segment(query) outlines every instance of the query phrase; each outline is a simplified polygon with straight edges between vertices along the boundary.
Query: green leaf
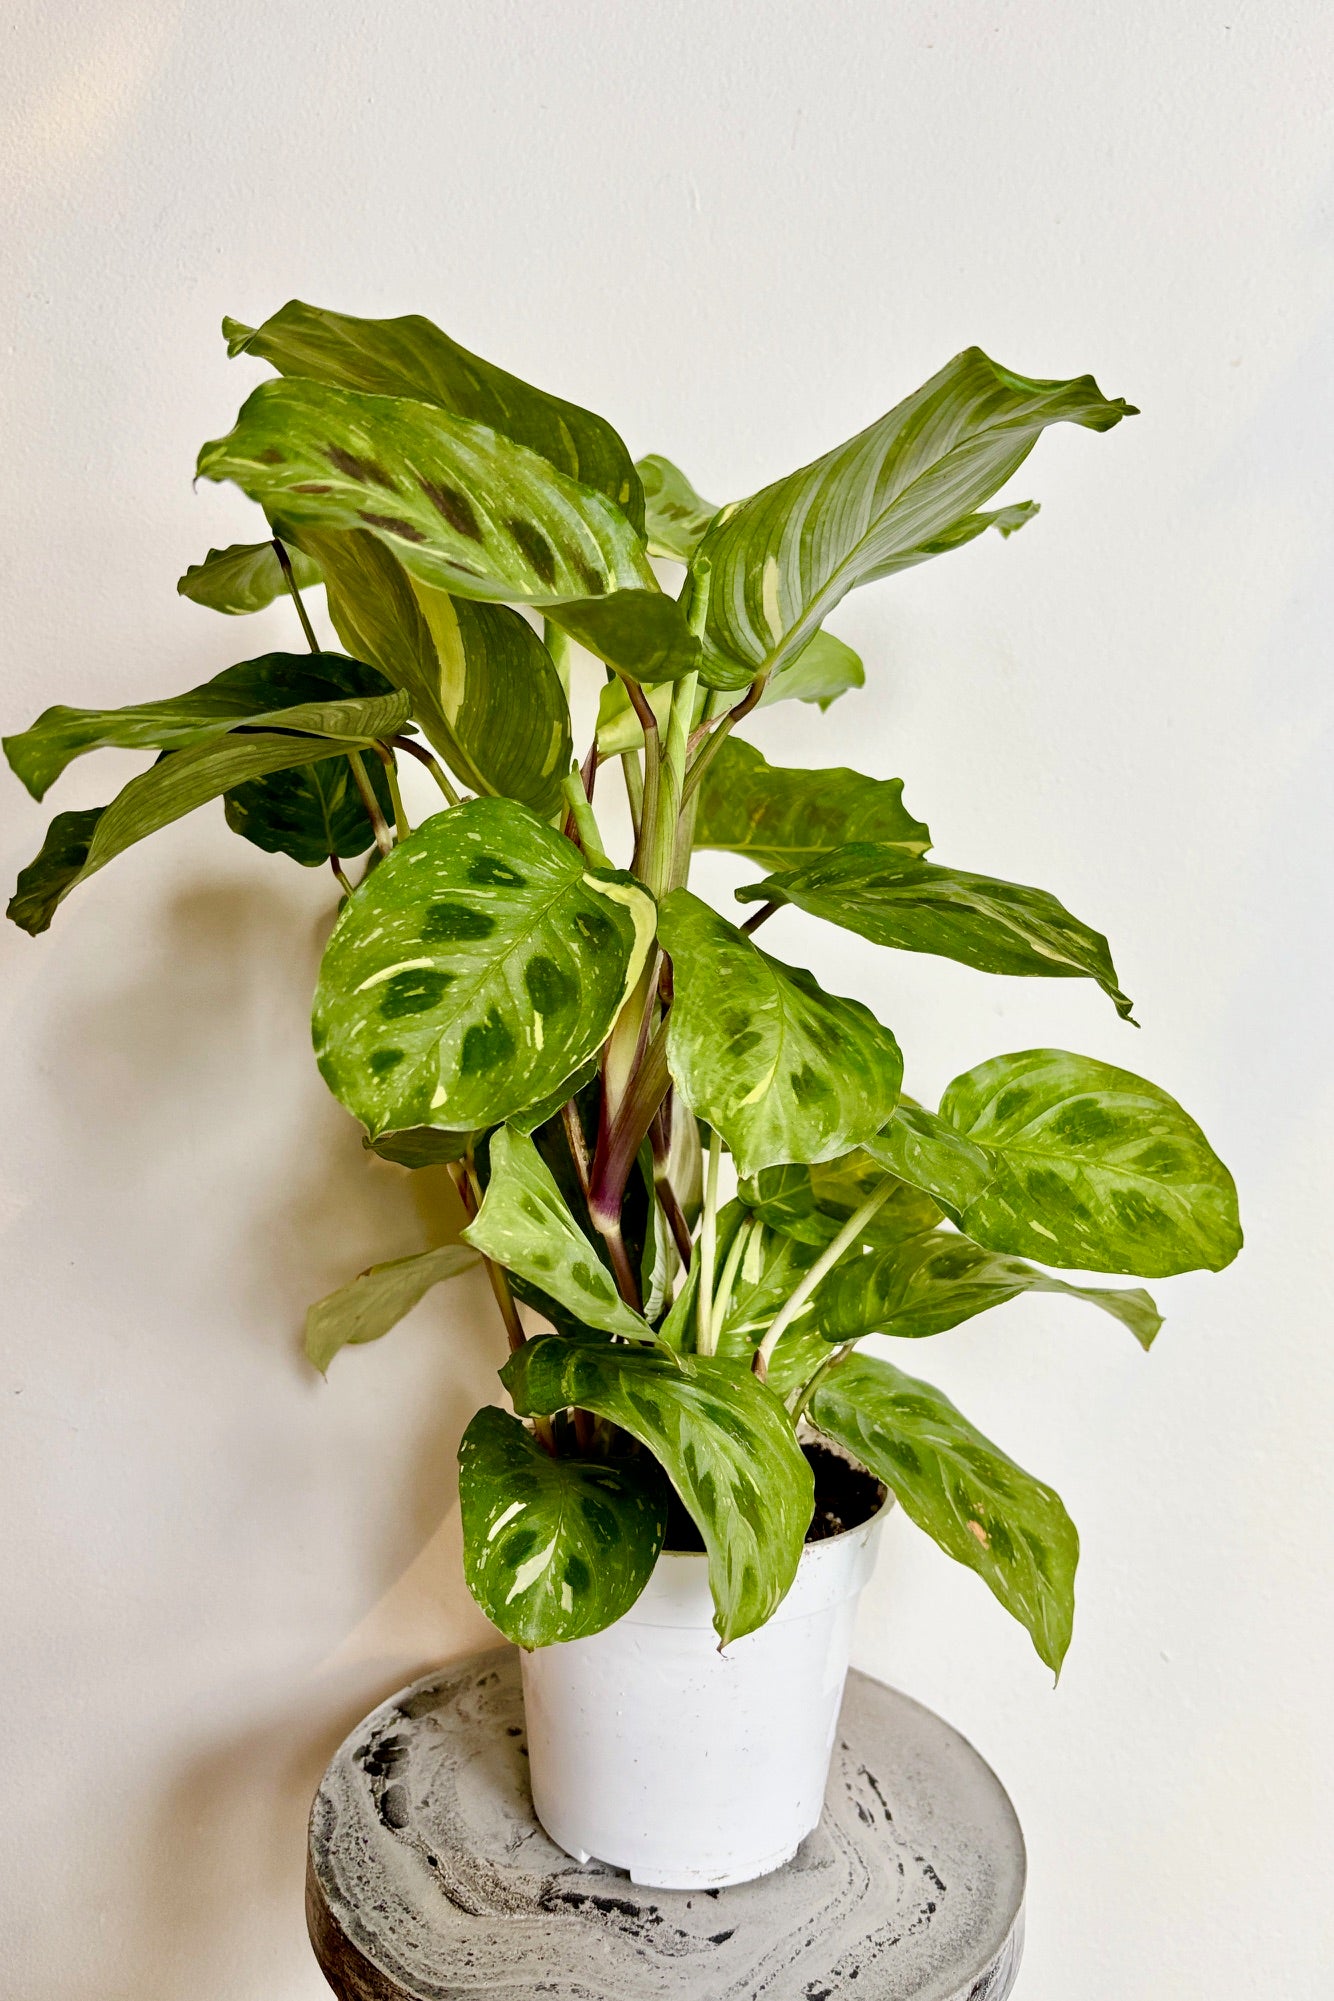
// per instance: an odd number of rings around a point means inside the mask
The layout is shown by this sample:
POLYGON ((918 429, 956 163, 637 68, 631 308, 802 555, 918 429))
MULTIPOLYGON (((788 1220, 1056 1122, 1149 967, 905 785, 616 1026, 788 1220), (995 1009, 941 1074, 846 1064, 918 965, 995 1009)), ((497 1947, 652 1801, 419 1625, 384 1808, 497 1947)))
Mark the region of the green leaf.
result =
POLYGON ((903 781, 872 779, 848 768, 808 769, 770 766, 754 746, 729 736, 708 768, 700 789, 693 845, 735 852, 769 870, 787 870, 810 864, 850 841, 873 841, 888 846, 908 862, 930 847, 929 829, 907 812, 902 803, 903 781))
MULTIPOLYGON (((820 1254, 817 1248, 763 1225, 737 1201, 727 1204, 719 1216, 719 1264, 733 1248, 738 1227, 748 1231, 730 1297, 719 1332, 718 1357, 750 1368, 754 1354, 774 1318, 820 1254)), ((819 1366, 829 1360, 830 1350, 819 1329, 803 1315, 781 1337, 770 1358, 766 1378, 769 1389, 782 1400, 807 1381, 819 1366)))
POLYGON ((526 1343, 508 1361, 501 1375, 520 1415, 547 1415, 566 1407, 583 1407, 617 1425, 652 1453, 667 1472, 705 1542, 715 1609, 715 1626, 723 1646, 762 1625, 774 1612, 793 1581, 813 1507, 813 1476, 782 1403, 744 1367, 692 1357, 672 1358, 660 1351, 549 1337, 526 1343))
POLYGON ((691 893, 677 889, 659 911, 659 938, 672 959, 675 997, 669 1020, 667 1056, 670 1072, 691 1108, 722 1135, 743 1178, 781 1162, 830 1160, 873 1137, 892 1115, 901 1082, 902 1060, 894 1037, 859 1003, 827 994, 809 974, 773 959, 691 893))
POLYGON ((52 820, 38 856, 18 873, 16 889, 7 906, 7 918, 34 937, 48 929, 57 907, 83 872, 92 838, 106 808, 94 808, 60 813, 52 820))
POLYGON ((951 1082, 941 1102, 941 1116, 952 1129, 986 1150, 994 1165, 990 1182, 962 1211, 962 1226, 981 1244, 1056 1265, 1157 1277, 1200 1268, 1221 1269, 1233 1260, 1242 1244, 1235 1185, 1198 1126, 1164 1090, 1132 1073, 1067 1051, 1039 1049, 996 1057, 951 1082))
POLYGON ((703 500, 680 469, 662 455, 652 454, 636 462, 636 470, 642 482, 645 502, 645 535, 650 552, 656 556, 688 562, 718 508, 716 504, 703 500))
POLYGON ((924 1193, 958 1225, 967 1207, 985 1190, 995 1168, 991 1154, 956 1131, 937 1115, 901 1099, 892 1119, 866 1150, 873 1159, 911 1187, 924 1193))
POLYGON ((880 1360, 855 1354, 833 1369, 816 1391, 809 1410, 813 1423, 857 1458, 892 1490, 907 1515, 949 1555, 978 1573, 1004 1607, 1026 1628, 1041 1659, 1058 1674, 1068 1648, 1073 1624, 1075 1572, 1079 1553, 1078 1534, 1056 1493, 1024 1471, 978 1431, 940 1391, 880 1360))
POLYGON ((343 755, 348 747, 367 746, 373 737, 392 734, 406 716, 406 701, 396 694, 301 707, 279 713, 295 729, 308 729, 319 719, 326 728, 346 730, 342 738, 264 733, 230 734, 164 755, 154 766, 131 781, 86 827, 72 825, 83 816, 59 815, 36 862, 23 872, 10 912, 26 929, 46 929, 59 902, 77 885, 134 844, 218 796, 268 773, 343 755), (74 869, 71 862, 86 834, 87 845, 82 862, 74 869))
MULTIPOLYGON (((254 544, 235 544, 223 549, 210 549, 203 563, 190 565, 177 584, 178 594, 225 614, 242 615, 262 610, 279 597, 287 596, 287 587, 272 540, 254 544)), ((318 566, 297 548, 288 551, 297 589, 315 587, 322 581, 318 566)))
MULTIPOLYGON (((374 831, 348 762, 342 758, 330 759, 261 777, 226 792, 223 800, 228 827, 266 852, 283 853, 306 868, 327 865, 331 857, 357 857, 374 844, 374 831)), ((365 759, 366 774, 387 823, 393 823, 394 811, 385 768, 377 754, 365 759)))
POLYGON ((641 968, 652 938, 653 905, 646 892, 629 876, 589 868, 579 850, 514 801, 479 799, 433 816, 392 851, 345 906, 326 948, 315 1002, 313 1034, 319 1064, 330 1088, 371 1133, 424 1126, 461 1130, 488 1126, 542 1102, 598 1050, 641 968))
POLYGON ((623 588, 605 596, 547 606, 547 615, 590 652, 638 681, 652 683, 674 681, 699 669, 701 658, 699 641, 689 630, 681 603, 654 588, 623 588))
MULTIPOLYGON (((644 730, 632 705, 626 682, 618 676, 606 682, 599 695, 597 734, 599 755, 604 759, 644 746, 644 730)), ((665 682, 645 689, 645 693, 657 719, 660 731, 665 732, 673 696, 673 686, 665 682)), ((696 706, 701 708, 703 698, 701 692, 696 706)))
POLYGON ((874 1155, 877 1141, 868 1149, 858 1149, 832 1161, 810 1165, 790 1164, 772 1167, 738 1187, 739 1199, 769 1226, 809 1246, 821 1248, 829 1244, 876 1191, 889 1183, 890 1193, 865 1228, 862 1243, 893 1243, 931 1227, 940 1220, 940 1210, 929 1195, 890 1174, 874 1155))
MULTIPOLYGON (((40 799, 73 759, 97 748, 174 749, 205 742, 241 725, 341 734, 342 718, 335 712, 332 729, 323 732, 324 705, 338 703, 343 696, 393 695, 391 686, 369 666, 336 653, 274 653, 232 666, 199 687, 180 695, 112 710, 58 706, 47 709, 28 730, 2 740, 12 768, 34 798, 40 799)), ((404 714, 401 703, 391 704, 393 715, 404 714)))
POLYGON ((884 946, 944 956, 989 973, 1027 976, 1092 977, 1108 995, 1123 1018, 1131 1016, 1132 1003, 1119 989, 1106 938, 1083 924, 1045 891, 919 861, 893 845, 858 841, 736 890, 737 900, 788 902, 884 946))
POLYGON ((414 1170, 448 1164, 462 1159, 478 1136, 477 1133, 444 1131, 429 1127, 417 1127, 385 1132, 373 1138, 365 1137, 362 1144, 379 1157, 397 1165, 414 1170))
POLYGON ((474 1253, 453 1244, 368 1267, 352 1281, 310 1307, 305 1322, 305 1353, 322 1374, 344 1345, 364 1344, 381 1338, 413 1309, 433 1286, 478 1264, 474 1253))
POLYGON ((762 708, 787 698, 817 704, 823 713, 841 694, 865 684, 865 670, 860 657, 844 642, 824 630, 818 630, 794 658, 769 680, 757 706, 762 708))
POLYGON ((1106 431, 1132 411, 1123 400, 1106 400, 1089 376, 1066 382, 1029 380, 1003 369, 972 347, 859 436, 717 517, 696 550, 692 568, 706 651, 704 677, 716 686, 737 686, 790 660, 850 589, 961 545, 992 524, 1010 533, 1032 514, 1031 502, 981 515, 973 511, 1018 469, 1047 425, 1063 420, 1106 431))
POLYGON ((930 1231, 845 1256, 820 1282, 811 1301, 815 1321, 827 1342, 844 1343, 875 1332, 913 1339, 935 1335, 1026 1292, 1061 1294, 1097 1306, 1125 1325, 1147 1351, 1162 1323, 1151 1297, 1140 1289, 1113 1290, 1070 1286, 1018 1258, 996 1253, 953 1231, 930 1231))
POLYGON ((594 1461, 548 1455, 520 1421, 495 1407, 485 1407, 471 1421, 459 1446, 460 1494, 466 1580, 474 1598, 508 1640, 529 1649, 594 1635, 625 1614, 642 1592, 658 1558, 668 1521, 669 1488, 654 1461, 594 1461))
POLYGON ((292 300, 256 330, 230 319, 223 322, 230 356, 246 352, 268 361, 286 376, 307 377, 339 388, 429 403, 486 426, 542 456, 564 474, 610 497, 640 531, 644 524, 643 492, 627 449, 611 425, 594 413, 540 390, 462 348, 420 315, 375 321, 339 314, 292 300))
POLYGON ((635 1341, 652 1341, 653 1329, 621 1299, 609 1271, 575 1221, 554 1178, 530 1138, 503 1127, 493 1135, 490 1148, 490 1178, 480 1211, 462 1235, 474 1248, 555 1299, 585 1325, 635 1341))

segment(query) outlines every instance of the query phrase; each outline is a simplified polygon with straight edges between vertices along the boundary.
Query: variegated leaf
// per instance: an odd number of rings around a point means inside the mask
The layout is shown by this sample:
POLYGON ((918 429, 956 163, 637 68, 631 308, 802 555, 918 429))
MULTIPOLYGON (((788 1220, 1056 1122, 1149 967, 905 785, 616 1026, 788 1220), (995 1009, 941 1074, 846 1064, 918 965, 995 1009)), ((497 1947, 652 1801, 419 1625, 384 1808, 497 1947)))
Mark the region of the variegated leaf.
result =
POLYGON ((969 348, 885 416, 845 444, 716 517, 692 559, 697 626, 705 636, 705 678, 717 686, 740 686, 760 672, 774 672, 795 654, 850 589, 965 543, 991 525, 1012 533, 1033 511, 1029 502, 983 514, 974 511, 1018 469, 1047 425, 1062 420, 1105 431, 1132 411, 1122 399, 1107 400, 1088 376, 1065 382, 1031 380, 1002 369, 976 348, 969 348))
POLYGON ((654 1330, 619 1297, 612 1275, 574 1219, 555 1180, 530 1138, 502 1126, 490 1142, 490 1175, 481 1209, 462 1235, 475 1249, 560 1303, 584 1325, 636 1341, 652 1342, 654 1330))
POLYGON ((407 1315, 434 1286, 478 1264, 474 1252, 456 1245, 448 1245, 371 1266, 344 1286, 312 1305, 306 1315, 304 1344, 307 1357, 320 1372, 326 1372, 334 1356, 346 1345, 365 1344, 379 1339, 407 1315))
POLYGON ((324 953, 312 1027, 318 1060, 329 1086, 372 1134, 427 1125, 462 1131, 492 1125, 545 1099, 578 1070, 601 1044, 641 968, 652 938, 653 901, 631 877, 589 867, 579 850, 514 801, 481 798, 433 816, 394 849, 346 904, 324 953))
POLYGON ((716 504, 702 499, 684 473, 665 457, 654 453, 635 463, 642 483, 645 501, 645 534, 650 553, 660 557, 688 562, 718 508, 716 504))
POLYGON ((1074 1577, 1080 1551, 1077 1532, 1057 1494, 1021 1468, 973 1426, 940 1391, 881 1360, 855 1354, 837 1366, 816 1390, 808 1413, 819 1428, 849 1451, 891 1489, 907 1515, 949 1555, 978 1573, 1004 1607, 1026 1628, 1041 1659, 1058 1674, 1070 1642, 1074 1608, 1074 1577))
POLYGON ((648 1450, 664 1468, 705 1541, 715 1608, 715 1627, 724 1645, 763 1624, 775 1611, 793 1581, 813 1507, 813 1476, 781 1401, 744 1366, 595 1341, 547 1337, 527 1343, 511 1356, 501 1375, 520 1415, 547 1415, 566 1407, 584 1407, 621 1428, 648 1450))
MULTIPOLYGON (((351 768, 346 758, 325 758, 317 762, 261 776, 231 789, 223 797, 228 827, 264 852, 284 854, 304 867, 327 866, 331 858, 358 857, 374 844, 374 829, 351 768)), ((363 767, 386 824, 394 822, 394 808, 385 767, 378 754, 364 760, 363 767)))
MULTIPOLYGON (((235 544, 223 549, 210 549, 202 563, 190 565, 177 584, 178 594, 229 616, 256 613, 288 592, 273 540, 254 544, 235 544)), ((317 586, 322 580, 315 562, 295 547, 288 552, 298 590, 317 586)))
POLYGON ((964 1212, 986 1187, 993 1172, 992 1156, 936 1115, 902 1098, 890 1122, 865 1149, 873 1160, 914 1189, 922 1192, 958 1225, 964 1212))
POLYGON ((831 1160, 873 1137, 893 1113, 903 1066, 895 1038, 859 1003, 827 994, 809 974, 772 958, 685 889, 667 897, 659 912, 659 938, 672 959, 675 997, 669 1020, 667 1056, 671 1074, 690 1107, 722 1135, 743 1178, 780 1162, 831 1160))
POLYGON ((856 841, 737 890, 737 900, 790 903, 884 946, 944 956, 991 974, 1094 978, 1125 1019, 1134 1004, 1120 991, 1106 938, 1078 920, 1046 891, 916 860, 897 846, 877 841, 856 841))
POLYGON ((1198 1126, 1164 1090, 1149 1081, 1100 1061, 1059 1050, 1033 1050, 992 1059, 951 1082, 939 1108, 946 1125, 986 1151, 993 1165, 989 1181, 960 1212, 967 1234, 996 1250, 1039 1258, 1046 1264, 1157 1277, 1200 1268, 1221 1269, 1235 1257, 1242 1243, 1235 1184, 1198 1126))
POLYGON ((303 377, 363 393, 425 402, 485 425, 542 456, 564 474, 608 496, 639 530, 644 524, 643 493, 626 446, 609 423, 592 412, 540 390, 462 348, 428 320, 416 315, 376 320, 340 314, 292 300, 255 330, 228 318, 223 327, 231 357, 245 352, 268 361, 284 375, 303 377))
POLYGON ((624 1615, 639 1597, 657 1561, 668 1521, 669 1487, 653 1459, 588 1460, 548 1454, 520 1421, 495 1407, 485 1407, 470 1423, 459 1446, 459 1479, 466 1582, 475 1600, 509 1641, 528 1649, 590 1636, 624 1615))
POLYGON ((858 1149, 832 1161, 810 1165, 792 1164, 771 1167, 738 1187, 739 1199, 770 1227, 816 1248, 829 1244, 873 1194, 887 1188, 885 1199, 867 1224, 860 1241, 869 1244, 892 1243, 935 1226, 942 1213, 930 1196, 888 1171, 876 1156, 877 1141, 865 1149, 858 1149))
POLYGON ((693 845, 738 853, 765 869, 786 871, 810 864, 848 842, 874 841, 889 847, 909 862, 931 846, 928 828, 908 813, 902 803, 903 781, 872 779, 848 768, 812 769, 770 766, 759 750, 729 735, 708 769, 700 787, 693 845))

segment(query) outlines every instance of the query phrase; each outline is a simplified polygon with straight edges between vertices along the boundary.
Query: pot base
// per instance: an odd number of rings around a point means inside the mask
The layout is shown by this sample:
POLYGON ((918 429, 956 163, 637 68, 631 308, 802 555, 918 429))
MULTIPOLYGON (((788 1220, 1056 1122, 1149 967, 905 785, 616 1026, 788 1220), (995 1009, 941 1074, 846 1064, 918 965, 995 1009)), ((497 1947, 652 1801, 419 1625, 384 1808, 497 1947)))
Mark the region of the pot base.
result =
POLYGON ((518 1656, 504 1647, 428 1676, 368 1716, 335 1755, 315 1801, 310 1827, 307 1915, 317 1959, 339 2001, 434 2001, 442 1991, 477 1999, 498 1991, 517 2001, 732 2001, 761 1992, 768 2001, 847 1991, 864 2001, 1002 2001, 1014 1984, 1021 1952, 1025 1849, 1012 1807, 995 1776, 958 1733, 921 1706, 854 1671, 848 1682, 823 1818, 791 1862, 755 1883, 712 1891, 636 1888, 622 1873, 565 1856, 536 1823, 528 1787, 518 1656))

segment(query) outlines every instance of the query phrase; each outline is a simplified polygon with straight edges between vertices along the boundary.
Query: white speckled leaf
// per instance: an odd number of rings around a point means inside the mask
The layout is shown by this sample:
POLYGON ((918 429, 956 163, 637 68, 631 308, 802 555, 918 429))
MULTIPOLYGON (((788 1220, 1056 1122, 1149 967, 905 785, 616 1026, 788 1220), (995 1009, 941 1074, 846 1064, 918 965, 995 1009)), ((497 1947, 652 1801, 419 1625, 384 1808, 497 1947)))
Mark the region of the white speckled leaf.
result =
POLYGON ((950 1126, 945 1120, 917 1105, 901 1100, 887 1126, 867 1146, 867 1152, 874 1160, 912 1188, 922 1192, 958 1225, 966 1208, 986 1188, 993 1171, 992 1155, 950 1126))
POLYGON ((672 959, 675 998, 669 1019, 668 1066, 688 1105, 723 1136, 744 1178, 781 1162, 830 1160, 873 1137, 893 1114, 903 1065, 895 1038, 860 1003, 826 994, 809 974, 773 959, 687 890, 677 890, 664 901, 659 913, 659 937, 672 959))
POLYGON ((737 1194, 748 1209, 771 1227, 810 1246, 823 1247, 832 1241, 874 1193, 888 1187, 886 1198, 867 1224, 861 1242, 889 1244, 933 1226, 940 1220, 941 1210, 930 1196, 888 1171, 873 1154, 874 1143, 827 1163, 780 1165, 740 1184, 737 1194))
POLYGON ((313 1016, 313 1038, 322 1073, 330 1087, 371 1133, 431 1126, 455 1130, 485 1127, 543 1101, 599 1048, 641 967, 652 938, 653 901, 630 876, 589 868, 579 850, 515 801, 479 798, 430 818, 380 864, 346 904, 324 953, 313 1016))
POLYGON ((738 686, 789 661, 850 589, 963 544, 991 525, 1011 533, 1034 512, 1029 502, 983 514, 974 511, 1018 469, 1046 425, 1062 420, 1105 431, 1131 411, 1125 401, 1105 399, 1090 376, 1064 382, 1029 380, 1003 369, 972 347, 868 429, 813 463, 716 516, 692 561, 697 618, 702 612, 706 679, 719 686, 738 686))
POLYGON ((744 1366, 595 1341, 545 1337, 528 1343, 511 1356, 501 1375, 521 1415, 547 1415, 566 1407, 581 1407, 609 1420, 638 1440, 665 1469, 706 1543, 716 1628, 724 1645, 761 1625, 775 1611, 793 1581, 813 1507, 813 1476, 782 1402, 744 1366))
POLYGON ((1242 1243, 1235 1184, 1197 1125, 1165 1091, 1143 1078, 1085 1056, 1042 1048, 994 1058, 951 1082, 941 1100, 941 1118, 955 1131, 985 1150, 992 1162, 992 1177, 960 1213, 967 1234, 996 1250, 1039 1258, 1046 1264, 1157 1277, 1200 1268, 1221 1269, 1234 1259, 1242 1243))
POLYGON ((628 1611, 647 1584, 662 1545, 668 1517, 669 1488, 654 1461, 595 1461, 549 1455, 520 1421, 496 1407, 486 1407, 470 1422, 459 1447, 459 1477, 466 1580, 474 1598, 508 1640, 529 1649, 596 1634, 628 1611))
POLYGON ((928 828, 909 814, 902 804, 903 781, 871 779, 849 768, 812 769, 770 766, 755 747, 731 737, 725 740, 701 784, 693 839, 696 848, 732 851, 769 870, 791 870, 813 862, 849 841, 872 841, 888 845, 910 861, 931 846, 928 828))
POLYGON ((836 1367, 815 1392, 809 1414, 819 1428, 850 1451, 891 1489, 906 1513, 948 1554, 978 1573, 1004 1607, 1028 1629, 1040 1658, 1057 1673, 1069 1646, 1074 1614, 1074 1579, 1079 1551, 1078 1535, 1058 1495, 1017 1465, 977 1430, 940 1391, 878 1359, 855 1354, 836 1367))
POLYGON ((481 1209, 462 1235, 471 1246, 565 1306, 582 1324, 637 1341, 651 1342, 655 1336, 646 1321, 620 1298, 611 1274, 576 1223, 555 1180, 530 1138, 503 1126, 493 1135, 490 1146, 490 1176, 481 1209))

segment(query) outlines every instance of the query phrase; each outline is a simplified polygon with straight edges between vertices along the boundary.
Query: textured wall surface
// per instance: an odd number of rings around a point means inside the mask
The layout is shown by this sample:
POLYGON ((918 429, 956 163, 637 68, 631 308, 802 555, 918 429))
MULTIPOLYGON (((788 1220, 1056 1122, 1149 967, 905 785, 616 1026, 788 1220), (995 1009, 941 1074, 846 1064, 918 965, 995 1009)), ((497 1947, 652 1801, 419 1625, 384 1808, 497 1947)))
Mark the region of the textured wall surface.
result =
MULTIPOLYGON (((174 578, 208 547, 252 532, 239 494, 189 482, 196 445, 225 429, 258 368, 224 359, 219 316, 259 319, 293 294, 358 313, 426 311, 471 347, 611 415, 635 450, 666 450, 713 496, 742 494, 853 432, 971 341, 1026 374, 1094 373, 1145 412, 1104 439, 1067 430, 1044 439, 1012 490, 1044 503, 1037 523, 850 599, 831 623, 866 655, 870 684, 829 713, 767 711, 755 735, 771 755, 902 775, 945 860, 1048 887, 1110 934, 1143 1029, 1126 1028, 1088 982, 990 981, 948 963, 889 955, 788 912, 765 935, 897 1030, 919 1097, 991 1052, 1054 1042, 1141 1069, 1180 1096, 1237 1171, 1251 1246, 1230 1273, 1162 1284, 1168 1324, 1151 1359, 1095 1316, 1032 1298, 916 1349, 909 1361, 1066 1497, 1085 1539, 1077 1635, 1059 1691, 985 1591, 900 1522, 864 1608, 857 1658, 959 1724, 1009 1783, 1033 1860, 1024 2001, 1316 1996, 1334 1952, 1320 1847, 1327 1830, 1330 1333, 1329 809, 1332 30, 1317 0, 764 4, 299 0, 211 9, 172 0, 23 1, 7 25, 3 82, 4 728, 55 700, 114 703, 161 693, 297 637, 282 607, 242 626, 177 599, 174 578)), ((392 1688, 487 1638, 460 1580, 453 1449, 502 1351, 476 1274, 319 1381, 298 1355, 303 1305, 374 1257, 413 1250, 442 1224, 438 1195, 365 1158, 308 1059, 305 1017, 331 884, 234 841, 213 809, 116 862, 35 942, 7 930, 3 951, 4 1754, 2 1991, 26 2001, 317 2001, 300 1911, 304 1811, 328 1755, 354 1719, 392 1688)), ((45 816, 8 783, 0 837, 7 880, 36 848, 45 816)), ((136 761, 109 752, 72 770, 54 804, 94 805, 136 761)))

